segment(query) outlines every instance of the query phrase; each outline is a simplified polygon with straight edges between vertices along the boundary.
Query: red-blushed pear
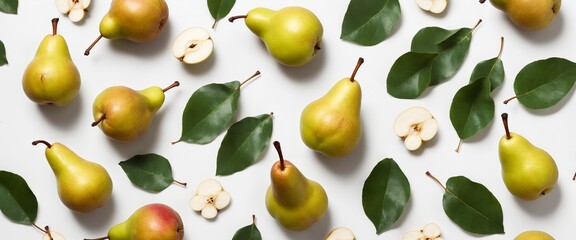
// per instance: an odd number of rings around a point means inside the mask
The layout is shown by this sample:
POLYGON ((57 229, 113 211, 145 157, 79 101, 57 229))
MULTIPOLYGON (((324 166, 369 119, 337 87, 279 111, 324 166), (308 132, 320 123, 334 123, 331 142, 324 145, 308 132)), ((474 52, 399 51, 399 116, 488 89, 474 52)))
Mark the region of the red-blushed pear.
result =
POLYGON ((163 89, 157 86, 150 87, 140 90, 136 90, 123 86, 113 86, 106 89, 99 94, 95 99, 93 103, 93 113, 94 121, 91 126, 98 126, 109 138, 122 142, 132 141, 146 132, 150 126, 155 115, 164 103, 166 91, 179 85, 178 80, 171 85, 163 89))
POLYGON ((109 39, 126 39, 135 42, 142 43, 151 41, 156 38, 163 30, 169 18, 169 11, 167 3, 163 0, 112 0, 109 10, 105 16, 101 19, 99 27, 100 34, 97 38, 86 50, 84 55, 88 56, 91 50, 102 37, 109 39))
POLYGON ((83 240, 103 240, 107 239, 112 240, 181 240, 184 236, 184 227, 183 222, 179 214, 172 208, 164 204, 158 203, 153 203, 141 207, 134 212, 130 217, 123 222, 113 226, 109 230, 107 236, 93 239, 87 238, 83 240))
POLYGON ((554 189, 558 179, 558 168, 553 158, 545 151, 535 146, 521 135, 509 131, 508 122, 508 114, 503 112, 502 117, 506 134, 500 138, 498 151, 501 165, 502 176, 505 184, 510 193, 519 198, 526 200, 534 200, 547 194, 554 189))
POLYGON ((27 97, 34 102, 42 105, 51 104, 58 106, 63 106, 68 104, 78 96, 81 83, 80 73, 71 58, 68 46, 63 36, 57 33, 58 18, 52 18, 52 34, 45 36, 41 42, 33 59, 25 69, 22 79, 22 87, 27 97))
POLYGON ((31 143, 34 145, 41 144, 46 145, 45 154, 47 160, 56 178, 58 193, 59 197, 64 205, 73 211, 82 212, 90 212, 103 206, 109 199, 112 193, 113 185, 112 180, 106 169, 97 163, 85 160, 61 143, 49 143, 43 140, 37 140, 31 143))
POLYGON ((551 24, 559 13, 561 6, 561 0, 490 0, 491 4, 497 8, 505 12, 511 21, 516 25, 524 29, 531 30, 540 30, 545 28, 551 24))
POLYGON ((318 183, 305 177, 290 161, 284 159, 279 142, 275 140, 274 144, 279 156, 279 160, 274 163, 271 170, 271 184, 267 190, 265 200, 267 209, 271 216, 275 218, 284 228, 294 231, 302 231, 307 229, 324 216, 328 206, 328 197, 323 187, 318 183))

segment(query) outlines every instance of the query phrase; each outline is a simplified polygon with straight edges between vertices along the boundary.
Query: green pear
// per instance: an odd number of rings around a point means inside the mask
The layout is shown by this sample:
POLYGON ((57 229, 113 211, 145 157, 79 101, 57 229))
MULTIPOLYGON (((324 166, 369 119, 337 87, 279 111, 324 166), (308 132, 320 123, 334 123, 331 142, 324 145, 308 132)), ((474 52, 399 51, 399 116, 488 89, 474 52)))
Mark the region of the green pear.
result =
POLYGON ((99 27, 100 35, 88 48, 83 55, 87 56, 94 45, 103 37, 109 39, 126 39, 135 42, 142 43, 151 41, 157 37, 164 28, 168 20, 169 14, 168 4, 164 0, 112 0, 109 10, 101 20, 99 27))
POLYGON ((176 81, 171 85, 163 89, 157 86, 150 87, 140 90, 135 90, 125 86, 113 86, 106 89, 99 94, 95 99, 93 103, 93 113, 94 121, 91 126, 98 126, 109 138, 122 142, 132 141, 146 132, 150 126, 155 115, 164 103, 165 97, 165 92, 174 87, 179 86, 179 82, 176 81))
POLYGON ((303 142, 310 148, 332 157, 341 157, 351 152, 357 145, 361 139, 362 131, 362 124, 360 115, 362 94, 360 85, 354 78, 357 71, 363 62, 363 58, 359 58, 358 62, 351 76, 340 80, 324 95, 318 99, 312 102, 303 109, 300 121, 300 131, 303 142))
POLYGON ((252 9, 246 15, 230 17, 231 22, 239 18, 245 18, 245 24, 251 31, 263 41, 269 53, 280 63, 292 67, 301 66, 309 62, 313 59, 320 48, 320 44, 323 34, 323 27, 316 15, 309 10, 301 7, 291 6, 277 10, 273 10, 260 7, 252 9))
POLYGON ((80 73, 71 58, 67 44, 63 36, 57 33, 58 18, 53 18, 52 23, 53 33, 44 37, 40 44, 34 57, 25 70, 22 79, 22 86, 27 97, 38 104, 52 104, 58 106, 65 106, 77 97, 81 83, 80 73))
POLYGON ((60 200, 70 209, 79 212, 90 212, 104 205, 109 199, 112 193, 113 187, 112 179, 104 167, 98 164, 84 159, 79 156, 64 145, 56 142, 51 144, 43 140, 38 140, 31 143, 34 145, 41 143, 46 145, 45 156, 56 178, 58 193, 60 200))
POLYGON ((326 193, 322 186, 318 183, 305 177, 290 161, 284 160, 279 142, 275 141, 274 145, 279 155, 279 160, 272 165, 271 174, 271 184, 267 190, 265 200, 267 209, 271 216, 275 218, 284 228, 295 231, 302 231, 307 229, 312 225, 323 217, 328 207, 328 198, 326 193))
POLYGON ((537 230, 528 230, 530 231, 525 231, 521 233, 514 238, 514 240, 554 240, 554 238, 552 236, 545 232, 537 230))
POLYGON ((184 233, 184 226, 180 216, 174 209, 166 205, 158 203, 152 203, 139 208, 127 219, 123 222, 113 226, 110 228, 106 237, 91 239, 83 239, 86 240, 102 240, 106 239, 113 240, 179 240, 183 239, 184 233))
POLYGON ((499 141, 499 155, 501 166, 503 180, 508 190, 516 197, 526 200, 534 200, 552 191, 556 184, 558 179, 558 168, 553 158, 545 151, 535 146, 525 138, 518 134, 509 131, 508 125, 507 114, 503 112, 502 117, 506 133, 499 141))
POLYGON ((553 21, 560 11, 561 4, 561 0, 490 0, 491 3, 497 8, 505 12, 511 21, 519 27, 529 30, 538 30, 546 28, 553 21))

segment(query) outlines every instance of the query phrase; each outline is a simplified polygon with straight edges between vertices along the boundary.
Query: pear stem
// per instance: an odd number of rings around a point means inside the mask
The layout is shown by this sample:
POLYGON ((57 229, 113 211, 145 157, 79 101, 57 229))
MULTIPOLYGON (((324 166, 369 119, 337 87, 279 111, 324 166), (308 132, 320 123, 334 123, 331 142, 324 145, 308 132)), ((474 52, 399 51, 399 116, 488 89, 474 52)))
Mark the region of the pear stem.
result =
POLYGON ((479 0, 479 1, 482 5, 485 1, 486 0, 479 0))
POLYGON ((504 43, 504 37, 501 37, 501 42, 500 40, 501 44, 500 42, 500 48, 498 53, 497 58, 500 58, 503 51, 504 43))
POLYGON ((187 183, 185 182, 178 181, 173 179, 173 182, 177 184, 185 187, 186 185, 187 187, 187 183))
POLYGON ((165 92, 171 89, 180 85, 181 84, 177 81, 176 81, 170 85, 162 90, 164 92, 165 92))
POLYGON ((517 96, 514 96, 510 98, 503 101, 504 104, 507 104, 508 102, 517 98, 517 96))
POLYGON ((37 229, 43 232, 48 235, 49 239, 52 240, 53 240, 53 238, 50 231, 49 226, 46 226, 43 228, 40 227, 34 223, 32 225, 37 229))
POLYGON ((572 180, 575 181, 576 181, 576 172, 573 176, 572 180))
POLYGON ((248 16, 246 15, 239 15, 237 16, 233 16, 228 19, 230 23, 231 22, 232 22, 236 20, 236 19, 245 18, 248 16))
POLYGON ((53 36, 57 35, 57 27, 59 19, 60 18, 54 18, 51 20, 52 26, 52 34, 53 36))
POLYGON ((86 238, 83 240, 104 240, 109 239, 109 236, 105 236, 105 237, 94 238, 92 239, 86 238))
POLYGON ((505 131, 506 135, 506 138, 509 139, 511 138, 510 131, 509 132, 508 118, 508 114, 506 113, 502 113, 501 116, 505 131))
POLYGON ((91 124, 92 127, 95 127, 96 126, 106 118, 106 114, 104 112, 97 120, 92 123, 91 124))
POLYGON ((101 35, 99 35, 89 47, 85 50, 84 55, 87 56, 89 55, 91 50, 98 42, 103 36, 101 35))
POLYGON ((254 74, 242 82, 241 82, 239 87, 238 88, 238 89, 247 82, 260 75, 261 73, 260 71, 256 71, 254 74))
POLYGON ((35 140, 37 141, 33 141, 32 144, 33 145, 35 146, 36 145, 40 143, 44 144, 48 147, 46 148, 50 148, 52 147, 51 144, 44 140, 35 140))
POLYGON ((276 141, 274 141, 273 144, 275 148, 276 149, 279 156, 280 165, 280 169, 283 170, 285 169, 284 157, 283 156, 280 144, 280 142, 276 141))
POLYGON ((364 60, 362 57, 360 57, 357 62, 357 64, 354 69, 351 75, 350 80, 352 82, 356 81, 355 80, 355 76, 361 65, 363 64, 364 60))
POLYGON ((449 192, 448 191, 444 185, 435 177, 428 171, 426 171, 426 175, 431 178, 438 184, 442 187, 445 192, 449 192))

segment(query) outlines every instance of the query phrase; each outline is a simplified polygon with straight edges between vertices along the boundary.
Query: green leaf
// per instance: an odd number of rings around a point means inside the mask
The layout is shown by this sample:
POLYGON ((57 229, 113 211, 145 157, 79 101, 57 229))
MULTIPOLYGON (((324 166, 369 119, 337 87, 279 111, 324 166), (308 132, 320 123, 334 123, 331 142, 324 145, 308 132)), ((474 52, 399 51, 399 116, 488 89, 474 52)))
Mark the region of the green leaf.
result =
POLYGON ((487 78, 482 78, 467 85, 458 90, 453 99, 450 110, 450 120, 460 139, 465 139, 474 135, 489 124, 492 120, 494 116, 495 106, 494 102, 490 94, 490 80, 487 78))
POLYGON ((471 73, 470 83, 479 79, 489 79, 490 83, 490 91, 492 91, 500 86, 503 82, 505 78, 505 73, 502 61, 499 57, 494 57, 496 58, 489 59, 481 62, 477 64, 473 70, 472 75, 471 73))
POLYGON ((232 239, 233 240, 261 240, 262 238, 260 232, 257 227, 255 223, 254 215, 252 224, 246 226, 239 229, 234 235, 232 239))
POLYGON ((492 193, 484 185, 472 181, 465 177, 461 176, 449 178, 446 184, 446 190, 443 196, 443 208, 448 217, 455 223, 463 229, 469 232, 479 234, 491 234, 504 233, 503 216, 501 205, 492 193))
POLYGON ((0 12, 3 12, 9 14, 17 14, 18 6, 18 0, 0 0, 0 12))
POLYGON ((269 145, 272 133, 273 123, 271 114, 263 114, 258 116, 245 118, 231 126, 228 130, 222 142, 218 152, 216 175, 230 175, 236 172, 243 170, 256 162, 261 154, 269 145))
POLYGON ((380 161, 374 168, 366 180, 362 190, 362 202, 365 213, 374 225, 378 235, 386 230, 400 218, 410 197, 410 185, 408 180, 394 160, 389 157, 380 161))
POLYGON ((420 30, 414 37, 412 41, 411 51, 415 52, 436 53, 439 55, 433 61, 430 86, 436 85, 446 81, 457 73, 463 63, 468 52, 472 37, 473 29, 467 28, 463 28, 455 30, 448 30, 436 27, 429 27, 420 30))
POLYGON ((235 4, 236 0, 208 0, 207 3, 210 12, 212 16, 215 20, 216 22, 220 20, 229 14, 229 13, 235 4))
POLYGON ((37 199, 25 180, 20 175, 5 171, 0 171, 0 211, 11 220, 18 223, 30 225, 33 224, 37 216, 38 204, 37 199))
POLYGON ((398 0, 351 0, 346 11, 342 25, 340 39, 351 41, 361 45, 368 46, 376 45, 384 40, 388 37, 398 24, 401 16, 401 9, 398 0))
POLYGON ((8 62, 6 54, 6 50, 4 45, 2 41, 0 39, 0 66, 2 66, 8 64, 8 62))
POLYGON ((121 162, 119 164, 127 175, 131 182, 138 187, 151 192, 157 193, 162 191, 175 182, 172 176, 172 170, 169 161, 165 158, 159 155, 151 153, 151 154, 136 155, 129 159, 121 162))
POLYGON ((521 103, 528 108, 535 109, 540 109, 552 107, 568 94, 572 88, 576 80, 576 64, 568 60, 561 58, 547 58, 549 59, 540 60, 530 63, 520 70, 515 79, 514 85, 514 89, 516 96, 521 103))
POLYGON ((431 78, 432 64, 435 58, 439 55, 435 53, 426 53, 408 52, 399 57, 394 63, 391 68, 387 78, 387 92, 393 97, 405 99, 411 99, 419 97, 430 84, 431 78))
POLYGON ((179 141, 184 141, 189 143, 204 144, 210 143, 232 123, 234 115, 236 112, 240 93, 239 89, 240 85, 239 81, 228 82, 220 85, 215 83, 206 85, 200 88, 193 93, 189 99, 183 113, 182 122, 182 134, 179 141))

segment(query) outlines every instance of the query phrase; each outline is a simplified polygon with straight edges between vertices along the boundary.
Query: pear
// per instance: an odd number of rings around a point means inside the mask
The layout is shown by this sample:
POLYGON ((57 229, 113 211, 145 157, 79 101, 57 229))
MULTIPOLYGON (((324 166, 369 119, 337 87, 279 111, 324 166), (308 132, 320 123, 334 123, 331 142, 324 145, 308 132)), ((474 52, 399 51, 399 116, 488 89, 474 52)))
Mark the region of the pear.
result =
POLYGON ((507 189, 516 197, 526 200, 534 200, 552 191, 556 184, 558 179, 558 168, 553 158, 545 151, 535 146, 525 138, 518 134, 509 131, 508 124, 508 114, 503 113, 502 118, 506 133, 500 140, 499 145, 499 154, 502 170, 502 176, 507 189))
POLYGON ((88 56, 90 51, 99 40, 103 37, 109 39, 126 39, 135 42, 142 43, 154 40, 163 30, 169 18, 169 11, 167 3, 163 0, 112 0, 109 10, 100 22, 99 28, 100 34, 94 42, 89 46, 84 55, 88 56))
POLYGON ((67 44, 63 36, 57 33, 58 18, 53 18, 52 23, 53 33, 44 37, 40 44, 34 57, 25 70, 22 79, 22 86, 27 97, 31 100, 41 105, 48 104, 52 104, 58 106, 62 106, 66 105, 76 98, 79 92, 81 82, 80 73, 71 58, 67 44))
POLYGON ((101 207, 108 201, 112 193, 113 185, 112 180, 106 169, 96 163, 83 159, 63 144, 57 142, 51 144, 43 140, 38 140, 31 143, 34 145, 41 144, 46 144, 45 156, 56 178, 58 193, 60 199, 66 207, 74 211, 87 213, 101 207))
POLYGON ((279 62, 284 65, 292 67, 301 66, 311 61, 315 56, 320 47, 323 34, 323 27, 320 21, 315 14, 306 8, 295 6, 291 6, 276 10, 259 7, 251 10, 245 15, 229 17, 230 22, 240 18, 245 18, 245 24, 251 31, 263 41, 269 53, 279 62))
POLYGON ((275 218, 284 228, 294 231, 302 231, 308 229, 312 225, 323 217, 328 207, 328 197, 323 187, 318 183, 305 177, 290 161, 284 159, 279 142, 275 140, 274 144, 279 156, 279 160, 274 163, 271 170, 271 184, 267 190, 265 199, 266 207, 271 216, 275 218))
POLYGON ((362 135, 362 124, 360 115, 362 94, 360 85, 354 77, 357 71, 363 62, 363 58, 359 58, 358 62, 351 76, 339 80, 325 95, 306 106, 302 112, 300 122, 300 131, 303 142, 310 148, 332 157, 341 157, 351 152, 359 142, 362 135))
POLYGON ((554 240, 554 238, 552 236, 545 232, 538 230, 528 230, 530 231, 525 231, 521 233, 514 238, 514 240, 554 240))
POLYGON ((539 1, 531 0, 490 0, 491 4, 497 8, 505 12, 510 20, 516 25, 527 30, 540 30, 545 28, 551 24, 560 11, 561 4, 561 0, 537 0, 539 1))
POLYGON ((165 97, 165 92, 174 87, 179 86, 179 82, 177 81, 171 85, 163 89, 156 86, 149 87, 141 90, 135 90, 125 86, 113 86, 106 89, 99 94, 95 99, 93 103, 93 116, 95 121, 90 125, 94 126, 99 126, 104 133, 112 139, 122 142, 132 141, 146 132, 151 124, 154 116, 163 104, 165 97))
POLYGON ((123 222, 113 226, 109 230, 107 236, 99 238, 91 239, 87 238, 83 240, 105 240, 103 239, 115 240, 179 240, 183 239, 184 233, 184 226, 180 216, 175 210, 168 206, 160 203, 153 203, 141 207, 134 212, 130 217, 123 222))

